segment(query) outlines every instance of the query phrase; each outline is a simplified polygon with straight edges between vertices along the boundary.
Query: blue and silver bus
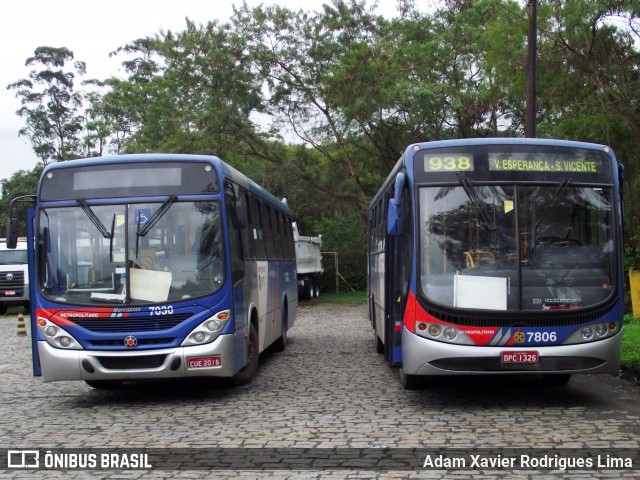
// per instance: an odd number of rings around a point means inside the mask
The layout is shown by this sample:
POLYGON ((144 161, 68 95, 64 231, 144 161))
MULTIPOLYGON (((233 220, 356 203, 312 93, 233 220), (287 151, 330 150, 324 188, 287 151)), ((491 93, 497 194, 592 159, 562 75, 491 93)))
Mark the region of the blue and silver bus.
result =
POLYGON ((567 141, 504 138, 441 141, 409 145, 370 204, 368 212, 369 315, 374 329, 377 349, 392 366, 400 367, 400 379, 405 388, 415 388, 428 376, 483 374, 541 374, 551 384, 563 384, 575 373, 618 373, 623 322, 622 241, 622 168, 608 146, 567 141))
POLYGON ((29 221, 29 237, 34 373, 46 381, 83 380, 95 388, 109 388, 131 380, 189 377, 228 377, 236 384, 248 383, 256 371, 260 353, 271 346, 278 351, 286 347, 287 330, 293 326, 297 310, 296 267, 291 212, 287 205, 215 156, 145 154, 95 158, 55 163, 44 168, 29 221))

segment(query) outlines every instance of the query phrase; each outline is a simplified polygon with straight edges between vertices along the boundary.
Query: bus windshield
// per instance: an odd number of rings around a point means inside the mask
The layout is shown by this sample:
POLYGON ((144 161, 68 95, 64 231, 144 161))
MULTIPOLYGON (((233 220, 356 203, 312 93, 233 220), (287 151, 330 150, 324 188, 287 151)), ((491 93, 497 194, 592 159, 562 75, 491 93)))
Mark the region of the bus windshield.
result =
POLYGON ((419 197, 421 289, 424 296, 434 303, 451 307, 516 311, 573 309, 589 307, 607 299, 613 290, 613 260, 612 191, 610 187, 574 186, 569 180, 553 185, 484 185, 469 182, 451 186, 423 187, 419 189, 419 197))
POLYGON ((46 208, 40 211, 38 239, 40 289, 51 301, 79 304, 144 304, 174 301, 207 295, 220 289, 224 281, 224 259, 220 205, 214 201, 191 202, 175 202, 175 196, 156 203, 133 203, 109 205, 92 205, 82 202, 70 207, 46 208))

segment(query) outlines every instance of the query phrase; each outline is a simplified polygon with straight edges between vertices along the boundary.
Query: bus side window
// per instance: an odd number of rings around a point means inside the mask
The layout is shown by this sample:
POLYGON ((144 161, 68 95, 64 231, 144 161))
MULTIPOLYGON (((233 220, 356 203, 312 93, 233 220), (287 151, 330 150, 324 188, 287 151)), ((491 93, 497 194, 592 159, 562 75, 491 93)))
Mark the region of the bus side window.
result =
POLYGON ((230 190, 229 195, 225 195, 227 215, 228 235, 228 239, 232 268, 232 277, 233 284, 244 278, 244 263, 242 241, 242 230, 238 227, 240 226, 237 217, 237 212, 236 203, 240 201, 237 196, 233 185, 229 182, 225 188, 230 190))
POLYGON ((264 218, 260 207, 261 203, 259 199, 253 196, 251 198, 251 207, 253 223, 253 236, 256 254, 256 258, 262 260, 266 258, 265 253, 265 243, 264 222, 264 218))
POLYGON ((247 192, 243 191, 241 195, 241 199, 244 203, 246 213, 247 217, 245 220, 246 227, 243 229, 243 233, 245 242, 246 249, 245 253, 247 259, 256 259, 255 251, 254 232, 254 226, 253 228, 254 221, 252 217, 253 213, 250 208, 250 198, 247 192))
POLYGON ((267 205, 263 204, 264 222, 265 236, 266 242, 266 251, 267 259, 271 260, 275 259, 275 254, 274 235, 272 225, 271 207, 267 205))

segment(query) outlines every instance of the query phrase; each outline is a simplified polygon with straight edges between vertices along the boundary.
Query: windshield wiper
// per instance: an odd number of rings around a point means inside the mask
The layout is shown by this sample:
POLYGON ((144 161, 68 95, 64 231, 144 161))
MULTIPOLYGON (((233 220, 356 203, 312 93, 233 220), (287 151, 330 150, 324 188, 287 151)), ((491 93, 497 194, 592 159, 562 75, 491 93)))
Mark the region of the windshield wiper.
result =
POLYGON ((487 228, 492 231, 496 231, 496 227, 493 221, 488 214, 482 207, 483 202, 478 196, 472 183, 467 179, 463 178, 456 174, 458 177, 460 185, 462 186, 466 194, 477 211, 482 221, 487 228))
POLYGON ((144 225, 141 229, 140 226, 141 225, 140 218, 140 212, 137 220, 136 243, 136 257, 137 259, 139 248, 139 241, 140 237, 145 237, 154 226, 162 217, 166 213, 173 203, 177 201, 177 195, 171 195, 160 207, 151 217, 144 225))
POLYGON ((137 235, 142 237, 146 236, 153 227, 162 217, 171 206, 171 205, 177 201, 177 195, 173 195, 169 197, 144 225, 137 233, 137 235))
POLYGON ((106 227, 102 223, 89 206, 84 199, 78 199, 77 201, 87 216, 105 239, 112 239, 112 233, 108 231, 106 227))
POLYGON ((77 201, 87 216, 103 237, 110 240, 110 250, 109 261, 113 264, 113 244, 115 225, 116 215, 114 212, 112 221, 111 230, 109 231, 95 214, 93 211, 84 199, 78 199, 77 201))

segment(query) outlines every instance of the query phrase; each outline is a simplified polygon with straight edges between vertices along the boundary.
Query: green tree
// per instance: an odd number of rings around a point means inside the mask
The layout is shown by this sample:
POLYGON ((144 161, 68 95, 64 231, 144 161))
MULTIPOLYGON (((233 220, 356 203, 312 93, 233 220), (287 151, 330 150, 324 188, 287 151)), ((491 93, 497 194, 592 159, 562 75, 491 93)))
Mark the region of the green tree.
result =
MULTIPOLYGON (((331 5, 325 5, 322 12, 311 14, 274 6, 251 9, 246 5, 236 10, 232 23, 239 34, 247 40, 249 53, 255 68, 264 80, 269 92, 270 113, 276 120, 276 125, 290 132, 315 151, 314 159, 323 163, 325 172, 333 182, 333 190, 362 209, 371 194, 365 178, 376 166, 377 158, 371 159, 350 139, 363 134, 361 124, 367 117, 363 110, 366 106, 363 93, 375 95, 379 89, 377 81, 383 81, 388 71, 383 69, 386 60, 377 47, 378 39, 386 25, 385 19, 370 14, 364 2, 335 0, 331 5)), ((400 152, 392 152, 396 158, 400 152)))
POLYGON ((35 48, 34 55, 26 60, 26 66, 36 67, 29 73, 29 77, 8 85, 8 90, 15 90, 16 97, 20 99, 22 106, 16 113, 25 119, 26 126, 19 130, 19 134, 29 138, 36 154, 44 164, 54 161, 67 160, 81 155, 81 141, 79 135, 83 128, 83 118, 80 112, 82 104, 82 95, 74 90, 74 82, 76 75, 84 75, 87 67, 83 62, 77 61, 73 63, 73 71, 65 69, 66 64, 74 59, 73 52, 65 48, 43 47, 35 48))
POLYGON ((134 41, 117 52, 131 57, 123 63, 129 73, 129 78, 122 81, 111 80, 112 92, 105 96, 106 101, 116 100, 119 108, 128 118, 130 135, 125 147, 130 151, 150 151, 157 150, 173 152, 214 153, 228 159, 238 155, 247 139, 257 140, 256 130, 250 116, 263 110, 260 84, 247 66, 248 61, 243 54, 243 39, 223 25, 213 22, 201 27, 187 20, 187 29, 178 33, 169 32, 134 41))

